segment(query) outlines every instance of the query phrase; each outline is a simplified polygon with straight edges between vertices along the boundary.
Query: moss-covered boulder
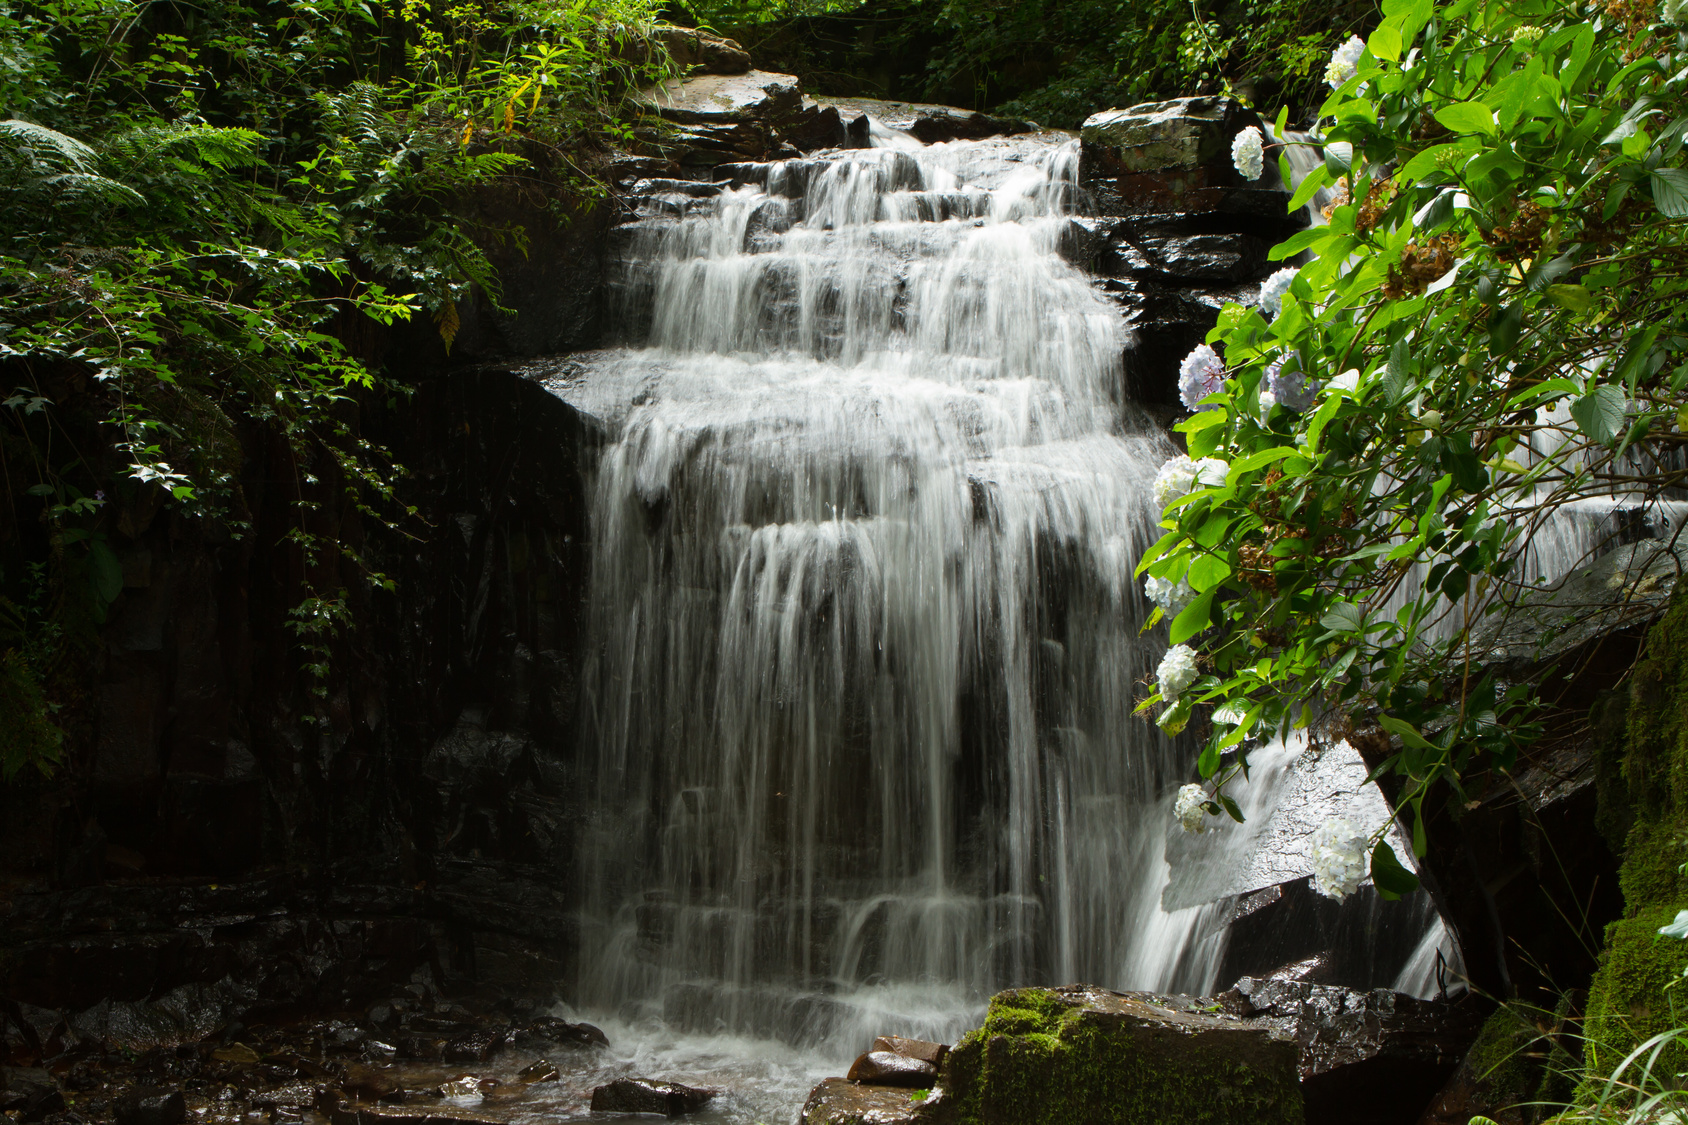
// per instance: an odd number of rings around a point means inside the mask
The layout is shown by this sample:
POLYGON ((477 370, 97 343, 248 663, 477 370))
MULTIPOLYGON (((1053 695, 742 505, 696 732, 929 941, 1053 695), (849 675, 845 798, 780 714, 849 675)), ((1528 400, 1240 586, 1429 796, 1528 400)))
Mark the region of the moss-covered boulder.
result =
MULTIPOLYGON (((1622 716, 1621 786, 1607 785, 1602 792, 1602 824, 1628 824, 1620 880, 1625 902, 1625 917, 1607 927, 1601 961, 1590 988, 1585 1027, 1587 1037, 1585 1095, 1592 1092, 1633 1047, 1660 1032, 1688 1022, 1688 994, 1666 988, 1688 966, 1688 943, 1659 935, 1658 930, 1688 906, 1688 880, 1679 870, 1688 858, 1688 585, 1677 589, 1667 614, 1650 629, 1642 657, 1633 670, 1622 716)), ((1672 1075, 1688 1066, 1688 1052, 1678 1047, 1666 1052, 1654 1070, 1672 1075)))
POLYGON ((983 1026, 967 1035, 947 1056, 940 1083, 919 1116, 931 1125, 1191 1125, 1245 1123, 1252 1125, 1300 1125, 1303 1119, 1296 1044, 1265 1024, 1213 1012, 1182 1010, 1141 994, 1123 994, 1086 986, 1010 990, 993 997, 983 1026))

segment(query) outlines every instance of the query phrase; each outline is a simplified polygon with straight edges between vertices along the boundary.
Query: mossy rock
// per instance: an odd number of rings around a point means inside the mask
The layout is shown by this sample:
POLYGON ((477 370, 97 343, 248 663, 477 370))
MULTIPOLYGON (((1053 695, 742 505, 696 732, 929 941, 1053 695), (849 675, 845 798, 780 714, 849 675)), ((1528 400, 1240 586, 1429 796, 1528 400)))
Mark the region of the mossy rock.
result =
POLYGON ((1062 989, 1012 989, 993 998, 983 1026, 965 1036, 946 1058, 940 1090, 921 1118, 939 1125, 1143 1125, 1249 1122, 1253 1125, 1299 1125, 1303 1120, 1297 1046, 1261 1022, 1177 1009, 1140 994, 1126 994, 1073 985, 1062 989))
MULTIPOLYGON (((1666 990, 1688 964, 1688 943, 1659 935, 1658 930, 1688 906, 1688 878, 1679 870, 1688 858, 1688 585, 1677 589, 1666 615, 1649 630, 1644 654, 1632 672, 1627 700, 1620 711, 1623 733, 1622 780, 1629 804, 1620 810, 1609 763, 1603 772, 1608 787, 1602 791, 1602 816, 1609 824, 1629 820, 1620 876, 1627 916, 1607 927, 1603 953, 1590 988, 1585 1025, 1587 1071, 1578 1094, 1583 1100, 1597 1095, 1610 1073, 1635 1047, 1657 1033, 1688 1022, 1688 987, 1666 990)), ((1654 1071, 1671 1075, 1688 1065, 1688 1050, 1674 1047, 1660 1057, 1654 1071)), ((1610 704, 1594 714, 1598 730, 1612 726, 1610 704)))
MULTIPOLYGON (((1585 1026, 1588 1075, 1582 1092, 1585 1097, 1596 1095, 1601 1085, 1632 1049, 1656 1034, 1688 1023, 1688 986, 1672 988, 1688 963, 1688 943, 1658 934, 1659 928, 1673 920, 1677 912, 1672 905, 1645 908, 1607 927, 1605 949, 1589 995, 1585 1026)), ((1676 1044, 1662 1053, 1653 1071, 1668 1077, 1688 1067, 1688 1049, 1676 1044)))

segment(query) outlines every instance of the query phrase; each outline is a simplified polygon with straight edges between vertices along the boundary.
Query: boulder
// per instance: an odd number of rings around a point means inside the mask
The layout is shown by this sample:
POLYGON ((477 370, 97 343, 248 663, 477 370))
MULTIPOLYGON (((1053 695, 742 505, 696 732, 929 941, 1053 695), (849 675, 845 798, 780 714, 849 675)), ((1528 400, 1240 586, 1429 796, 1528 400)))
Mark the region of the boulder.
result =
POLYGON ((741 75, 752 69, 751 57, 737 41, 696 29, 662 25, 653 30, 652 38, 663 46, 676 64, 692 72, 715 75, 741 75))
POLYGON ((938 1066, 925 1060, 910 1058, 890 1051, 874 1050, 862 1055, 854 1062, 847 1075, 848 1080, 869 1085, 928 1088, 933 1085, 939 1074, 938 1066))
POLYGON ((800 1114, 798 1125, 912 1125, 919 1120, 924 1101, 915 1100, 918 1095, 907 1090, 889 1087, 860 1085, 843 1078, 827 1078, 813 1089, 800 1114))
POLYGON ((1052 989, 1032 988, 1006 991, 992 998, 984 1025, 958 1042, 945 1059, 941 1080, 920 1111, 936 1125, 965 1122, 983 1125, 1042 1125, 1049 1122, 1160 1125, 1165 1122, 1268 1125, 1301 1125, 1303 1117, 1296 1042, 1270 1023, 1207 1010, 1189 998, 1166 998, 1079 985, 1052 989))
POLYGON ((719 1092, 713 1089, 690 1087, 677 1083, 639 1078, 627 1078, 596 1087, 593 1092, 590 1108, 595 1112, 632 1113, 654 1113, 674 1117, 697 1112, 719 1092))
POLYGON ((1135 173, 1198 169, 1221 162, 1229 164, 1231 139, 1244 127, 1262 124, 1258 116, 1234 99, 1217 96, 1197 96, 1136 105, 1125 109, 1109 109, 1093 115, 1084 122, 1080 133, 1083 144, 1123 171, 1135 173))
POLYGON ((793 76, 752 70, 746 73, 733 75, 705 75, 684 79, 674 79, 641 92, 640 99, 665 119, 684 125, 720 126, 751 122, 775 124, 800 116, 803 104, 800 81, 793 76))
POLYGON ((363 1100, 374 1101, 390 1100, 402 1096, 402 1086, 385 1070, 354 1063, 348 1065, 345 1079, 341 1083, 341 1087, 345 1092, 363 1100))
POLYGON ((1218 1001, 1240 1016, 1265 1023, 1296 1044, 1307 1125, 1412 1125, 1455 1071, 1482 1027, 1483 1008, 1475 997, 1465 996, 1453 1001, 1425 1001, 1380 988, 1366 992, 1296 980, 1243 978, 1218 1001))

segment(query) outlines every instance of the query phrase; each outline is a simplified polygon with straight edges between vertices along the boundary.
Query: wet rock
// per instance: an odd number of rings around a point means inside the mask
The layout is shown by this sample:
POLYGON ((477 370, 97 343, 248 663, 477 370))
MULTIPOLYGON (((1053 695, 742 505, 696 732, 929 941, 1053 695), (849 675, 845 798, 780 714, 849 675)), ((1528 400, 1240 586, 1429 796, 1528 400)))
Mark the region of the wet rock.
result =
POLYGON ((938 1067, 930 1062, 904 1056, 890 1051, 877 1050, 861 1055, 852 1065, 847 1075, 850 1081, 873 1085, 924 1088, 930 1088, 938 1077, 938 1067))
POLYGON ((941 1082, 921 1115, 937 1125, 979 1120, 998 1125, 1038 1125, 1051 1120, 1106 1121, 1128 1125, 1160 1125, 1172 1121, 1218 1125, 1246 1121, 1254 1125, 1301 1125, 1303 1118, 1296 1043, 1271 1023, 1202 1011, 1196 1001, 1114 992, 1089 985, 1009 991, 993 996, 984 1025, 958 1042, 945 1059, 941 1082))
POLYGON ((260 1060, 259 1055, 250 1047, 243 1043, 237 1042, 214 1050, 211 1055, 213 1060, 234 1065, 256 1065, 260 1060))
POLYGON ((779 129, 779 138, 804 153, 828 149, 845 147, 849 140, 848 130, 836 107, 829 105, 819 106, 807 105, 801 118, 779 129))
POLYGON ((504 1045, 508 1035, 504 1030, 479 1029, 448 1040, 442 1050, 443 1061, 450 1063, 486 1062, 495 1051, 504 1045))
POLYGON ((9 1114, 16 1113, 19 1121, 29 1123, 40 1121, 50 1114, 62 1112, 67 1106, 59 1085, 45 1069, 35 1068, 0 1068, 0 1110, 9 1114))
POLYGON ((1411 1125, 1456 1069, 1481 1027, 1483 1011, 1473 996, 1453 1001, 1425 1001, 1379 988, 1365 992, 1295 980, 1242 978, 1219 1002, 1247 1018, 1263 1021, 1296 1043, 1307 1125, 1411 1125))
POLYGON ((171 1091, 152 1089, 136 1091, 120 1099, 115 1107, 115 1118, 118 1125, 179 1125, 186 1120, 187 1110, 185 1098, 181 1091, 171 1091))
POLYGON ((508 1125, 495 1117, 462 1107, 412 1108, 396 1106, 352 1106, 335 1090, 325 1088, 318 1092, 315 1108, 332 1125, 508 1125))
POLYGON ((604 1032, 595 1026, 584 1022, 574 1023, 555 1017, 546 1016, 532 1021, 525 1029, 526 1034, 562 1045, 587 1046, 608 1046, 609 1042, 604 1032))
POLYGON ((467 1097, 480 1097, 484 1091, 483 1080, 473 1075, 460 1075, 457 1079, 443 1083, 436 1089, 439 1096, 448 1098, 467 1097))
POLYGON ((596 1087, 593 1092, 590 1108, 595 1112, 632 1113, 654 1113, 669 1116, 679 1116, 697 1112, 719 1093, 712 1089, 690 1087, 677 1083, 638 1078, 627 1078, 596 1087))
POLYGON ((518 1071, 518 1077, 522 1082, 533 1083, 557 1081, 560 1076, 558 1068, 550 1061, 541 1059, 518 1071))
POLYGON ((253 1093, 250 1099, 254 1106, 266 1108, 285 1108, 298 1109, 313 1105, 316 1096, 317 1088, 313 1083, 298 1082, 253 1093))
POLYGON ((341 1089, 355 1097, 371 1101, 390 1100, 402 1096, 402 1087, 394 1077, 385 1071, 358 1064, 349 1064, 346 1069, 346 1075, 340 1084, 341 1089))
POLYGON ((827 1078, 814 1087, 800 1114, 799 1125, 913 1125, 924 1102, 916 1102, 911 1092, 903 1089, 859 1085, 844 1078, 827 1078))
POLYGON ((873 1042, 870 1048, 870 1052, 889 1052, 910 1059, 918 1060, 935 1066, 941 1066, 950 1049, 949 1045, 895 1036, 879 1036, 873 1042))

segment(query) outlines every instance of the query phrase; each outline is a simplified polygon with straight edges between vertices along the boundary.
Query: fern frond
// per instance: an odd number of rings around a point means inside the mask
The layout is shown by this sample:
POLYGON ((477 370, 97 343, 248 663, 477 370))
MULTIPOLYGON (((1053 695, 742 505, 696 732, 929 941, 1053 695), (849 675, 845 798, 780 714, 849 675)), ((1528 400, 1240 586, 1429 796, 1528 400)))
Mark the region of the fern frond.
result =
POLYGON ((146 198, 130 187, 115 180, 96 174, 76 172, 67 172, 46 177, 40 181, 45 186, 53 188, 66 195, 96 198, 113 203, 146 204, 146 198))
POLYGON ((82 173, 92 173, 97 157, 95 150, 83 142, 60 132, 19 118, 0 120, 0 141, 22 153, 39 168, 82 173))

